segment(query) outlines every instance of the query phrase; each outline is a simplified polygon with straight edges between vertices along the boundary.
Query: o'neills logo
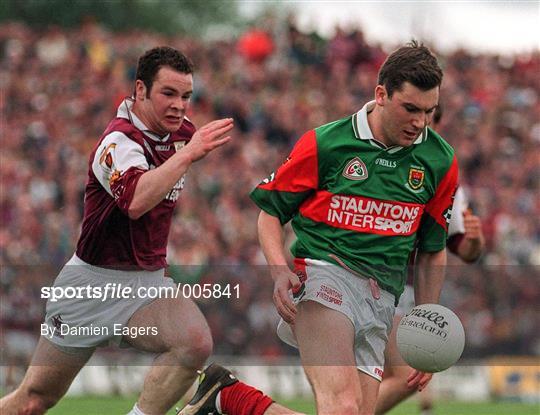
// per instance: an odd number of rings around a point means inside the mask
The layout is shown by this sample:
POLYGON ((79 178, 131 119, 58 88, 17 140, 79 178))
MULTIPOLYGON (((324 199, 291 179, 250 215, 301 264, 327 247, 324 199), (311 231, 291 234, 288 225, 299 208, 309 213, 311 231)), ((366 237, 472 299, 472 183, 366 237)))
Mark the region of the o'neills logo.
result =
POLYGON ((343 171, 342 175, 347 178, 351 180, 365 180, 368 176, 368 172, 364 162, 358 157, 354 157, 353 159, 348 162, 343 171))
POLYGON ((423 318, 435 324, 442 329, 446 327, 448 323, 445 319, 445 317, 437 312, 427 310, 420 308, 413 308, 405 317, 414 316, 421 318, 423 318))

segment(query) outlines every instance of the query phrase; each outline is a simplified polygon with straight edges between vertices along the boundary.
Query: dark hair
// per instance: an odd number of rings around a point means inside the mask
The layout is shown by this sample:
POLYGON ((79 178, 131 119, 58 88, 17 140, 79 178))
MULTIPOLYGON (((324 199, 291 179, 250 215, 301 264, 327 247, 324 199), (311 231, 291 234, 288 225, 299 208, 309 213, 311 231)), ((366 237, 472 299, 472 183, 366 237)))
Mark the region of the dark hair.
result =
POLYGON ((426 91, 438 86, 442 83, 443 74, 436 58, 426 46, 414 40, 406 45, 401 47, 389 55, 379 70, 378 79, 378 84, 385 86, 389 97, 392 97, 394 91, 401 90, 403 82, 408 82, 421 90, 426 91))
POLYGON ((156 75, 161 67, 167 66, 179 72, 187 74, 193 73, 193 64, 186 56, 179 51, 170 47, 162 46, 147 50, 139 59, 137 67, 136 78, 138 80, 142 80, 147 89, 147 95, 149 95, 156 75))

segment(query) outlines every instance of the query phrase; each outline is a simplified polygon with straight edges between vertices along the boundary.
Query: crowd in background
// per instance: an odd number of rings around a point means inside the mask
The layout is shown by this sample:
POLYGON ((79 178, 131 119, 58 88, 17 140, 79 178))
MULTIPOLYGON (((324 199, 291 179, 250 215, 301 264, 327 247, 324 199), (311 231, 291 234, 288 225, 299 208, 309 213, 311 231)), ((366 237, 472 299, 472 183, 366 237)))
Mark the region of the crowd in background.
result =
MULTIPOLYGON (((390 48, 365 41, 361 29, 338 29, 330 40, 297 30, 293 21, 264 21, 237 39, 206 41, 141 32, 111 33, 88 19, 81 27, 69 31, 53 27, 41 33, 16 22, 0 26, 1 189, 0 194, 0 329, 4 358, 30 355, 44 314, 44 300, 40 298, 40 287, 51 284, 60 267, 72 256, 79 233, 89 154, 123 98, 132 93, 137 56, 151 47, 164 44, 179 48, 196 63, 195 86, 189 117, 198 127, 216 118, 235 118, 234 141, 191 167, 171 227, 168 259, 173 277, 185 281, 240 283, 240 298, 200 302, 214 334, 216 354, 280 356, 291 351, 275 337, 277 316, 272 303, 272 286, 256 237, 257 207, 248 199, 248 191, 278 166, 302 133, 321 124, 350 115, 372 98, 378 69, 390 48)), ((540 298, 540 220, 540 53, 507 57, 458 51, 439 55, 445 74, 440 97, 444 112, 440 132, 456 150, 460 166, 460 181, 468 195, 475 213, 481 217, 488 246, 478 265, 464 266, 452 258, 442 302, 458 312, 467 330, 466 357, 480 357, 492 354, 540 354, 538 302, 540 298)))

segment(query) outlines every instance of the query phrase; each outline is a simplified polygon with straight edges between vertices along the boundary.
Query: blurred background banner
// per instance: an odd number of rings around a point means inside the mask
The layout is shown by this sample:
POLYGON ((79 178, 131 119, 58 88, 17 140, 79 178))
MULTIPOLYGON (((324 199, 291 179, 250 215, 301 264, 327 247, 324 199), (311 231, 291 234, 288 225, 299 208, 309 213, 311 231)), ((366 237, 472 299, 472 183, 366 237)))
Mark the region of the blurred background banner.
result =
POLYGON ((538 357, 499 356, 489 360, 489 364, 490 388, 494 396, 498 398, 528 401, 531 402, 539 402, 540 380, 540 370, 538 357))
MULTIPOLYGON (((173 278, 188 283, 236 281, 243 288, 239 301, 199 302, 212 328, 217 355, 247 373, 247 364, 266 367, 257 370, 260 379, 295 376, 299 362, 290 359, 297 352, 283 345, 273 333, 278 318, 272 304, 272 287, 256 237, 257 210, 247 193, 281 164, 297 139, 309 129, 356 112, 372 97, 379 66, 391 50, 414 36, 437 52, 445 72, 441 94, 444 115, 439 132, 456 150, 460 166, 460 181, 476 214, 481 216, 488 249, 477 264, 466 267, 451 257, 442 303, 454 310, 463 321, 468 339, 461 364, 434 378, 439 395, 461 400, 461 385, 470 385, 478 399, 498 398, 538 400, 540 265, 540 46, 538 2, 488 2, 401 2, 285 3, 233 1, 119 1, 3 0, 0 12, 0 330, 1 363, 0 390, 9 390, 20 381, 37 340, 45 302, 40 296, 41 287, 50 285, 63 264, 71 257, 79 233, 89 154, 122 99, 132 93, 136 61, 141 52, 163 43, 180 49, 196 63, 195 88, 189 116, 198 127, 215 118, 235 118, 234 141, 191 168, 172 223, 168 256, 173 278), (393 36, 385 36, 375 28, 382 27, 393 36), (252 359, 237 362, 231 356, 252 359), (494 360, 495 355, 512 356, 494 360)), ((105 351, 92 366, 81 373, 81 379, 107 369, 114 380, 120 370, 134 371, 136 367, 114 368, 105 351)), ((134 389, 125 385, 99 391, 82 387, 82 379, 73 388, 81 393, 106 393, 134 389)))

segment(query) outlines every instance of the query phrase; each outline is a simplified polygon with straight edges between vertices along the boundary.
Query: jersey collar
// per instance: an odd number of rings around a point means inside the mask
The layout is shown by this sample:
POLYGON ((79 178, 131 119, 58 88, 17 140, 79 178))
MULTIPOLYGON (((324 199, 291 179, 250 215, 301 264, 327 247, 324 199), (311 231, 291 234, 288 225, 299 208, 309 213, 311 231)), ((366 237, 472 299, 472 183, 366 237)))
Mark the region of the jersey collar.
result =
POLYGON ((150 130, 148 128, 132 111, 133 102, 133 98, 129 97, 130 98, 125 98, 123 102, 119 106, 117 110, 117 117, 127 119, 138 129, 143 132, 146 136, 155 141, 161 142, 165 142, 169 139, 170 133, 163 137, 161 137, 150 130))
MULTIPOLYGON (((369 141, 372 146, 385 150, 390 154, 394 153, 402 149, 402 146, 393 146, 389 147, 376 139, 374 137, 368 123, 368 114, 372 111, 375 106, 375 101, 374 100, 365 104, 361 110, 360 110, 352 116, 352 125, 355 136, 357 139, 369 141)), ((426 135, 426 129, 425 129, 413 143, 414 145, 422 143, 425 139, 426 135)))

